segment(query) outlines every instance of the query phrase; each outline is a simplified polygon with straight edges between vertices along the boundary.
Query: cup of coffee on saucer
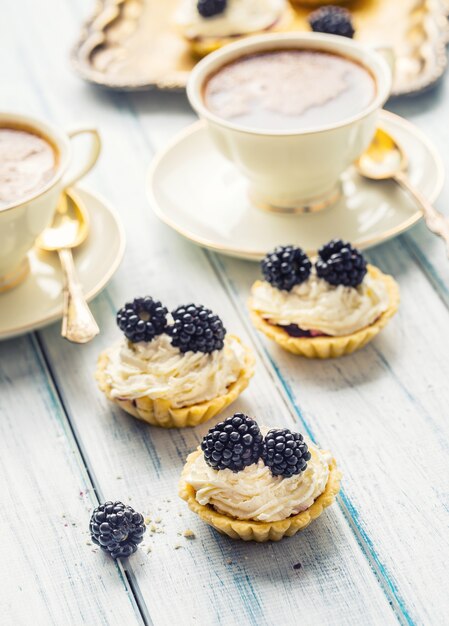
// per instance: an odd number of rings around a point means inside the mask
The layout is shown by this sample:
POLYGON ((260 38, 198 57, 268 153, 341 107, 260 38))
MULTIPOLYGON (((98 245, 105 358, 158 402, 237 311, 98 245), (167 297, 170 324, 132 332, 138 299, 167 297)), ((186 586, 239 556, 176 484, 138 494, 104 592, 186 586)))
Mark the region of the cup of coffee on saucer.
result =
POLYGON ((99 135, 95 129, 81 129, 67 133, 62 132, 50 125, 31 117, 9 113, 0 113, 0 293, 17 285, 25 278, 28 272, 27 254, 33 246, 36 239, 50 223, 62 191, 75 183, 91 169, 97 160, 101 146, 99 135), (88 134, 92 137, 88 154, 82 158, 72 154, 71 140, 81 134, 88 134))
POLYGON ((224 156, 231 160, 248 181, 251 200, 258 207, 286 213, 318 211, 335 202, 340 194, 340 176, 366 149, 374 136, 379 114, 390 93, 392 76, 389 64, 380 53, 347 38, 321 34, 291 34, 287 33, 252 37, 227 46, 211 54, 198 63, 190 75, 187 92, 190 103, 201 118, 206 121, 212 139, 224 156))

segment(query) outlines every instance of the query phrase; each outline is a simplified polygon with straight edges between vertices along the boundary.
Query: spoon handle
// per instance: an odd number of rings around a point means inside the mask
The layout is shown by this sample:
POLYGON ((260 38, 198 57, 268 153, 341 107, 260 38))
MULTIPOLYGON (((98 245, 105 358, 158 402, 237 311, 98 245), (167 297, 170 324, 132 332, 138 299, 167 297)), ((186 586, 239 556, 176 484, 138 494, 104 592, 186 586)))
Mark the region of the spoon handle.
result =
POLYGON ((435 209, 435 208, 423 195, 423 194, 412 185, 407 177, 404 173, 400 172, 395 175, 396 182, 412 196, 422 208, 425 222, 428 229, 442 238, 446 245, 447 256, 449 257, 449 218, 435 209))
POLYGON ((64 282, 63 286, 64 302, 62 328, 61 335, 72 342, 81 344, 86 343, 93 339, 100 331, 85 299, 81 285, 77 277, 72 252, 69 248, 63 248, 58 250, 59 257, 63 273, 64 282))

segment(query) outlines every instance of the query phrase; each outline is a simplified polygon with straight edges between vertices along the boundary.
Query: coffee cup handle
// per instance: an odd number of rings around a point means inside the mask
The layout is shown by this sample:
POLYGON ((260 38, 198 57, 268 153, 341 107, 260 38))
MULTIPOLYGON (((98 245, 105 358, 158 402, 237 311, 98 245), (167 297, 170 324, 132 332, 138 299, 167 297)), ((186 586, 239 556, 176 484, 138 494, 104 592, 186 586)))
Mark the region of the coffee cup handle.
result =
POLYGON ((91 145, 87 157, 84 162, 73 171, 72 172, 70 167, 63 180, 63 187, 66 188, 71 186, 81 179, 84 176, 92 169, 98 159, 101 149, 101 139, 98 130, 94 128, 76 129, 68 132, 67 134, 70 140, 72 140, 82 134, 89 134, 91 137, 91 145))

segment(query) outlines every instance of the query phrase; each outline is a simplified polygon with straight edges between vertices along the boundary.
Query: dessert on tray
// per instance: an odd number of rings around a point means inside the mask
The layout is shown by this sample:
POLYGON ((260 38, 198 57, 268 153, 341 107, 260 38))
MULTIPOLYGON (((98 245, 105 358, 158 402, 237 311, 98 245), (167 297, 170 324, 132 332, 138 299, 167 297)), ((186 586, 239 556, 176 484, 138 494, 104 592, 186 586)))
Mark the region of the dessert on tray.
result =
POLYGON ((308 18, 309 25, 314 32, 332 34, 353 38, 355 31, 350 11, 344 7, 332 6, 324 6, 313 11, 308 18))
POLYGON ((285 428, 268 429, 259 427, 255 420, 241 413, 237 413, 213 427, 203 439, 201 447, 188 456, 180 481, 180 497, 187 501, 189 508, 217 530, 235 539, 262 541, 279 540, 285 536, 291 536, 307 526, 333 503, 340 487, 341 474, 330 452, 321 449, 305 439, 302 435, 285 428))
POLYGON ((185 37, 189 42, 195 54, 203 56, 241 36, 270 32, 282 22, 288 21, 290 14, 287 0, 183 0, 176 16, 176 21, 181 28, 185 37))
POLYGON ((220 318, 207 308, 191 304, 179 307, 170 313, 161 303, 150 297, 145 297, 126 304, 117 314, 117 324, 124 334, 123 340, 102 353, 99 358, 96 375, 100 388, 110 400, 135 417, 161 427, 177 427, 194 426, 213 417, 237 398, 247 386, 254 372, 254 358, 251 350, 243 344, 238 337, 227 334, 220 318))
POLYGON ((351 353, 365 345, 374 338, 396 312, 399 304, 399 288, 393 277, 383 274, 378 268, 367 264, 362 254, 348 243, 338 240, 333 240, 321 248, 313 263, 301 249, 293 246, 278 247, 262 260, 262 270, 265 280, 254 282, 249 303, 250 314, 254 326, 285 349, 296 354, 312 358, 329 358, 351 353))

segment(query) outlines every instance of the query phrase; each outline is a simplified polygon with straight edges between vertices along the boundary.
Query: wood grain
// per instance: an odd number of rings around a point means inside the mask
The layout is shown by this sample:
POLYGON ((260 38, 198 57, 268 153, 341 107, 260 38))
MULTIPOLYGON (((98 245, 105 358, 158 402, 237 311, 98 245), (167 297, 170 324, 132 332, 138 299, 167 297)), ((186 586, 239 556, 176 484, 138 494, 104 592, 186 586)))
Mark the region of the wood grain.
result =
MULTIPOLYGON (((8 64, 2 64, 2 107, 36 114, 66 127, 85 121, 99 125, 105 144, 99 166, 89 177, 90 186, 109 198, 124 218, 129 244, 125 262, 107 291, 92 305, 103 332, 93 343, 83 347, 69 345, 60 339, 58 324, 38 334, 50 368, 50 379, 39 358, 39 346, 25 338, 0 345, 1 405, 2 451, 0 473, 16 486, 6 500, 28 518, 37 505, 42 527, 12 527, 9 516, 3 515, 13 547, 3 573, 11 599, 3 613, 11 623, 27 623, 31 613, 36 623, 99 623, 134 623, 137 618, 116 567, 85 545, 84 528, 64 527, 64 542, 53 519, 64 506, 77 519, 86 518, 95 501, 77 498, 90 485, 80 465, 80 449, 98 493, 105 498, 122 498, 152 518, 144 546, 125 565, 146 620, 158 624, 342 624, 445 623, 449 607, 445 591, 448 523, 447 454, 449 435, 444 417, 447 405, 447 359, 440 329, 447 328, 448 274, 436 242, 421 229, 374 252, 371 258, 400 279, 404 299, 400 315, 373 345, 355 356, 328 363, 303 362, 267 344, 247 326, 244 302, 257 266, 210 255, 180 239, 155 219, 147 204, 144 188, 146 169, 155 151, 194 118, 183 96, 151 93, 128 96, 93 90, 71 74, 65 58, 86 7, 82 0, 59 2, 6 1, 2 16, 0 39, 9 49, 8 64), (301 535, 276 545, 245 545, 220 537, 191 514, 176 495, 177 479, 185 457, 208 428, 166 432, 143 425, 110 406, 96 389, 93 377, 97 353, 119 337, 114 321, 115 311, 127 298, 149 292, 173 306, 193 299, 209 305, 222 315, 229 330, 246 338, 259 352, 256 379, 236 406, 269 424, 299 424, 301 430, 333 450, 345 472, 341 501, 301 535), (17 580, 23 581, 30 605, 18 608, 17 580), (62 400, 76 438, 77 450, 58 401, 62 400), (83 577, 73 578, 79 562, 88 563, 83 577), (181 534, 190 527, 197 538, 188 540, 181 534), (63 443, 54 435, 63 432, 63 443)), ((432 103, 443 120, 446 91, 405 106, 408 115, 432 103)), ((441 125, 430 111, 418 118, 435 139, 441 125)), ((436 137, 442 148, 447 144, 446 129, 436 137)))
POLYGON ((88 531, 89 512, 96 503, 96 498, 64 415, 49 381, 35 341, 29 337, 0 344, 0 471, 2 490, 0 509, 0 531, 3 547, 0 563, 0 623, 19 626, 74 624, 139 624, 140 620, 134 609, 118 567, 91 543, 88 531))

